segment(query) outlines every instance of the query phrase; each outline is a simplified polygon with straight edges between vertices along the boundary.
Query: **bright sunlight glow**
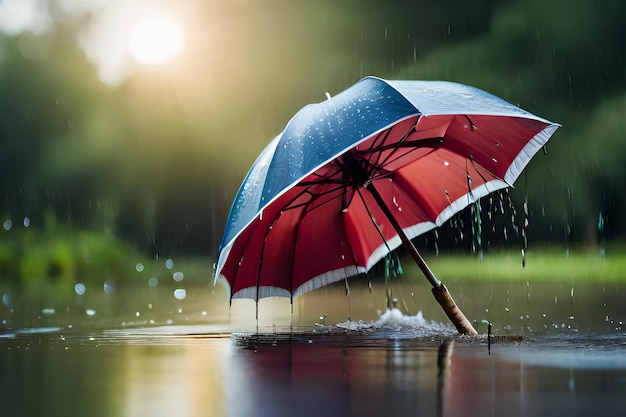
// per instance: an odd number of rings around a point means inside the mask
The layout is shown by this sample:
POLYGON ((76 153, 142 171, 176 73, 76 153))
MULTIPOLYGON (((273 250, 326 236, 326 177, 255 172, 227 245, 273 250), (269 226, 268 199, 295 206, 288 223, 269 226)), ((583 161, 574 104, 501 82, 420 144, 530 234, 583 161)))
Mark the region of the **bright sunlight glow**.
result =
POLYGON ((184 39, 183 30, 179 23, 172 19, 165 17, 148 17, 138 21, 134 26, 130 34, 129 45, 129 50, 132 57, 141 63, 152 65, 160 65, 170 60, 180 53, 183 47, 184 39))

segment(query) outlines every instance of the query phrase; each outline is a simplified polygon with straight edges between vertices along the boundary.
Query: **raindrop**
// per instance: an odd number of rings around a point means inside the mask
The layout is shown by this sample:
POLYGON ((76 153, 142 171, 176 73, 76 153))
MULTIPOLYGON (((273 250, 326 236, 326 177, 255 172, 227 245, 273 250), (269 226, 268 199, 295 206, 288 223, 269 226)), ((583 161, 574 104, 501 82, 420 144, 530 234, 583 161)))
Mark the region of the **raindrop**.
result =
POLYGON ((13 225, 11 220, 7 220, 3 223, 3 227, 5 231, 10 231, 12 229, 12 225, 13 225))
POLYGON ((43 308, 41 312, 45 315, 54 315, 55 313, 55 309, 53 308, 43 308))
POLYGON ((521 249, 522 259, 522 266, 524 269, 525 265, 525 250, 523 249, 521 249))
POLYGON ((75 293, 78 295, 83 295, 86 291, 86 286, 82 283, 76 283, 74 287, 75 293))
POLYGON ((96 310, 94 309, 89 308, 85 310, 86 315, 89 316, 95 316, 96 314, 96 310))
POLYGON ((174 290, 174 297, 179 300, 182 300, 186 298, 186 290, 184 289, 180 289, 180 288, 174 290))
POLYGON ((10 307, 11 303, 11 298, 9 294, 8 293, 4 293, 2 296, 2 301, 5 306, 10 307))
POLYGON ((599 212, 598 221, 598 230, 601 234, 602 233, 604 226, 604 219, 602 215, 602 212, 599 212))
POLYGON ((174 261, 172 259, 168 259, 165 261, 165 265, 167 269, 172 269, 174 265, 174 261))
POLYGON ((141 263, 137 263, 135 267, 136 271, 138 272, 142 272, 144 269, 144 265, 141 263))
POLYGON ((24 217, 23 222, 24 227, 27 228, 30 226, 31 221, 29 217, 24 217))
POLYGON ((105 293, 105 294, 110 295, 114 293, 115 291, 115 285, 113 281, 111 280, 106 280, 103 285, 103 289, 105 293))
POLYGON ((151 287, 155 287, 158 283, 158 279, 154 277, 151 277, 148 281, 148 285, 151 287))
POLYGON ((178 271, 173 274, 173 279, 177 282, 181 282, 183 280, 184 276, 184 274, 182 272, 178 271))

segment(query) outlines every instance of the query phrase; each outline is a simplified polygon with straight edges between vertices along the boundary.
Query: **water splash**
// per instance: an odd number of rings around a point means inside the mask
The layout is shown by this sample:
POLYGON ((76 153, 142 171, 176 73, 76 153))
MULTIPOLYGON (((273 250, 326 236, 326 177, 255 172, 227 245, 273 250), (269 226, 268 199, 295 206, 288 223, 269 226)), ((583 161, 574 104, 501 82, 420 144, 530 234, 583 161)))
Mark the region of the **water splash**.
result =
POLYGON ((425 319, 421 311, 418 311, 416 315, 406 315, 396 308, 386 310, 376 321, 345 322, 334 324, 334 328, 345 330, 360 331, 382 333, 392 332, 408 338, 415 337, 424 337, 434 335, 452 335, 456 334, 456 330, 450 325, 425 319))

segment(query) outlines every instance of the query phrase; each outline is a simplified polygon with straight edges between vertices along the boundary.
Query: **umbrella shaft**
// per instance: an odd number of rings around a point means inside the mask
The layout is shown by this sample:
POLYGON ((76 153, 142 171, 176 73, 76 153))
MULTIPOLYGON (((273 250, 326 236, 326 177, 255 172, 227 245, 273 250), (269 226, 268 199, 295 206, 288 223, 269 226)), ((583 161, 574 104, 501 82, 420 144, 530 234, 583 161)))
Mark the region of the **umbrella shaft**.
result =
POLYGON ((380 195, 371 182, 366 185, 366 189, 369 191, 376 201, 393 226, 404 245, 421 270, 433 287, 433 294, 459 332, 459 333, 469 335, 475 335, 478 333, 456 304, 450 295, 446 287, 437 279, 411 241, 405 233, 380 195))
POLYGON ((401 240, 404 246, 428 280, 434 288, 440 288, 441 283, 430 269, 421 255, 403 230, 377 190, 371 181, 366 187, 373 197, 394 228, 401 240))

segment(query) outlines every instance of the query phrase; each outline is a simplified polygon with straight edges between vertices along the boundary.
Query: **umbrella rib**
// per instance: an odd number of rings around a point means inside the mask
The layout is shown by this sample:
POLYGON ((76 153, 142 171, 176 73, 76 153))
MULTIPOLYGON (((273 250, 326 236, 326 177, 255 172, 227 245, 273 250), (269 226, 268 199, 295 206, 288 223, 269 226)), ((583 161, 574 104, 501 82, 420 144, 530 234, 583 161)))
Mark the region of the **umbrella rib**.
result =
MULTIPOLYGON (((488 181, 480 171, 477 167, 482 165, 477 165, 473 158, 472 158, 470 159, 474 168, 477 173, 481 178, 484 181, 485 185, 488 181)), ((490 173, 495 177, 505 182, 500 176, 495 174, 490 170, 486 169, 489 173, 490 173)))
MULTIPOLYGON (((295 263, 295 255, 297 244, 293 244, 293 251, 289 259, 291 260, 291 279, 289 291, 293 300, 293 294, 294 290, 293 285, 293 279, 295 275, 295 269, 294 271, 295 263)), ((307 209, 303 209, 300 213, 299 217, 295 225, 294 230, 294 242, 298 242, 298 236, 300 231, 300 227, 305 216, 308 211, 307 209)))
POLYGON ((373 167, 373 169, 377 169, 384 166, 380 164, 380 159, 382 155, 382 151, 378 151, 386 142, 390 135, 393 127, 384 130, 384 136, 382 131, 373 142, 369 149, 369 156, 367 159, 368 165, 373 167), (381 137, 380 145, 375 144, 381 137), (371 161, 375 158, 375 162, 371 161), (374 158, 374 154, 376 157, 374 158))
MULTIPOLYGON (((395 153, 400 147, 400 145, 407 140, 410 135, 416 131, 416 126, 419 119, 418 117, 414 124, 404 136, 398 141, 384 147, 380 147, 376 149, 379 156, 377 160, 377 166, 385 166, 389 160, 395 153), (382 152, 387 149, 392 149, 391 153, 385 158, 381 165, 380 157, 382 157, 382 152)), ((388 130, 390 134, 393 127, 388 130)), ((386 140, 389 135, 387 135, 385 139, 386 140)))
POLYGON ((261 273, 262 275, 264 256, 265 248, 267 239, 270 232, 277 221, 280 217, 282 213, 282 210, 273 220, 270 227, 266 228, 264 232, 263 241, 262 245, 259 259, 259 263, 257 275, 256 297, 257 309, 256 318, 258 322, 258 303, 260 299, 261 273))
POLYGON ((388 244, 387 240, 384 237, 384 236, 377 223, 375 222, 374 217, 365 200, 359 188, 357 188, 357 192, 364 206, 373 225, 376 230, 381 238, 384 244, 387 249, 388 253, 391 253, 391 249, 388 244))
MULTIPOLYGON (((289 210, 298 208, 309 205, 314 202, 318 200, 322 197, 326 195, 331 194, 346 187, 349 184, 346 182, 341 182, 337 181, 336 183, 332 183, 339 185, 336 187, 334 187, 322 193, 316 193, 310 190, 313 185, 324 184, 322 183, 314 183, 306 185, 304 189, 293 198, 286 204, 284 206, 284 210, 289 210), (310 199, 302 203, 294 204, 293 203, 304 194, 308 194, 312 197, 310 199)), ((331 199, 327 201, 333 201, 331 199)), ((326 202, 322 203, 325 204, 326 202)))
POLYGON ((393 128, 388 129, 380 145, 376 146, 375 141, 369 149, 370 155, 367 160, 369 164, 377 169, 382 169, 382 167, 394 162, 416 150, 424 148, 432 148, 434 151, 443 142, 443 138, 438 137, 409 141, 408 138, 417 131, 416 127, 419 120, 418 118, 411 128, 399 141, 385 145, 385 142, 388 138, 393 128), (393 150, 385 158, 382 162, 380 160, 385 150, 393 150), (400 154, 397 151, 404 148, 408 149, 408 151, 400 154), (374 154, 378 154, 375 163, 372 163, 374 154))

